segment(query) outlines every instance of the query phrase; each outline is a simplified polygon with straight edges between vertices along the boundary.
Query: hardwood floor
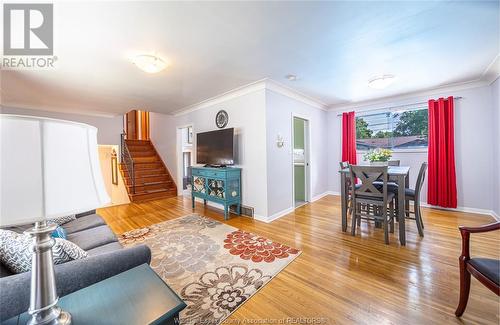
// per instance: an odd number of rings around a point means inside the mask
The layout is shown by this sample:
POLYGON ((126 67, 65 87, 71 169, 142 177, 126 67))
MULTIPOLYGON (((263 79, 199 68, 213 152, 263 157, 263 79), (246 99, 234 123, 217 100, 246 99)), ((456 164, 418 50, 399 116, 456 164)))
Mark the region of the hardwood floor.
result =
MULTIPOLYGON (((245 217, 234 216, 225 223, 301 249, 303 253, 230 317, 226 322, 236 324, 243 320, 259 320, 261 324, 276 323, 283 318, 287 324, 301 320, 287 318, 313 318, 325 324, 499 324, 499 298, 473 278, 468 307, 461 319, 455 318, 454 314, 459 295, 458 257, 460 253, 459 225, 480 225, 492 222, 493 218, 482 215, 427 209, 423 209, 425 237, 419 238, 414 221, 407 221, 407 247, 400 246, 397 237, 397 230, 390 238, 390 246, 384 245, 383 231, 363 222, 361 232, 354 237, 341 231, 340 198, 335 196, 327 196, 313 203, 298 208, 294 212, 268 224, 245 217)), ((172 198, 106 208, 98 210, 117 234, 122 232, 182 216, 192 212, 190 199, 181 197, 172 198)), ((493 233, 472 235, 472 253, 486 257, 500 258, 500 232, 493 233)), ((198 204, 194 212, 223 221, 223 217, 220 211, 198 204)))

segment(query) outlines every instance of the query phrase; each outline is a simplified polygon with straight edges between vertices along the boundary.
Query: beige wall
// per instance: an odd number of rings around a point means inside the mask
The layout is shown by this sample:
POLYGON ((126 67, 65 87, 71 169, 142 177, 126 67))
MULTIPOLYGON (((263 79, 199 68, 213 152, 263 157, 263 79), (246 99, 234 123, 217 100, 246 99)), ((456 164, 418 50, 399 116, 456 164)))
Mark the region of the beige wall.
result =
POLYGON ((99 145, 98 149, 101 168, 106 189, 111 199, 110 206, 115 205, 125 204, 130 202, 123 179, 121 174, 118 170, 118 185, 112 184, 112 179, 111 158, 113 148, 118 154, 118 146, 114 145, 99 145))

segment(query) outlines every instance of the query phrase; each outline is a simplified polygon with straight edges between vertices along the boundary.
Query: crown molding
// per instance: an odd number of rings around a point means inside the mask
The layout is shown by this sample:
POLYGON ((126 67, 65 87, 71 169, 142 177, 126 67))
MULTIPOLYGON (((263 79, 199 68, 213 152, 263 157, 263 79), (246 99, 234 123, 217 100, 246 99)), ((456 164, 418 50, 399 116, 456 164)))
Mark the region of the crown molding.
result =
POLYGON ((268 79, 265 81, 266 85, 266 89, 270 90, 277 93, 288 97, 304 103, 310 106, 326 111, 328 108, 327 104, 317 99, 284 85, 275 81, 271 79, 268 79))
POLYGON ((471 81, 453 84, 412 92, 380 98, 352 103, 337 104, 329 107, 328 111, 339 112, 351 109, 357 109, 369 106, 383 105, 389 102, 403 102, 406 100, 411 100, 420 97, 437 95, 446 92, 454 92, 469 89, 482 87, 490 85, 490 82, 486 80, 477 79, 471 81))
POLYGON ((480 79, 489 82, 489 84, 491 84, 497 80, 500 76, 500 52, 492 61, 487 67, 482 74, 480 79))
POLYGON ((24 104, 16 103, 2 103, 1 107, 4 108, 22 109, 36 111, 41 111, 57 113, 62 113, 67 114, 89 116, 109 118, 113 118, 122 115, 120 114, 116 114, 98 111, 85 109, 74 110, 68 111, 67 109, 54 107, 50 106, 32 106, 24 104))
POLYGON ((283 95, 302 102, 316 108, 326 110, 328 106, 324 103, 310 96, 304 94, 268 78, 265 78, 223 93, 200 102, 172 112, 171 115, 178 116, 182 115, 222 103, 228 100, 257 91, 266 89, 283 95))
POLYGON ((197 103, 180 109, 172 112, 171 115, 178 116, 186 114, 215 105, 220 104, 228 100, 235 98, 257 91, 265 89, 265 81, 268 79, 262 79, 236 88, 225 92, 197 103))

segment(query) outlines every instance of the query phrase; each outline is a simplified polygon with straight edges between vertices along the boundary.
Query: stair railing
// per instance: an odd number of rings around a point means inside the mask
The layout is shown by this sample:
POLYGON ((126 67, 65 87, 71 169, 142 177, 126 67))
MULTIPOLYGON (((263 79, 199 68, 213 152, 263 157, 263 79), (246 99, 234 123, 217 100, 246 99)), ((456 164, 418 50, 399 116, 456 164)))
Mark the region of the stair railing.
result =
POLYGON ((126 136, 126 132, 124 130, 121 136, 121 162, 127 171, 128 175, 130 176, 132 184, 132 194, 135 194, 135 164, 133 160, 125 140, 126 136))

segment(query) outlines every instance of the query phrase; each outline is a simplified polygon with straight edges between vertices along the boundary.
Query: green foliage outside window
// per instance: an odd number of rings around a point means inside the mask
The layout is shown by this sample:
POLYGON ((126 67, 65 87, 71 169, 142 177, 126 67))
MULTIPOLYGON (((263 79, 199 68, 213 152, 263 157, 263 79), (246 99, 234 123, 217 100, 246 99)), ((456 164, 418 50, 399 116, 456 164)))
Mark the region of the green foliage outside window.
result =
POLYGON ((373 132, 368 127, 368 123, 362 118, 356 118, 356 136, 358 139, 362 139, 371 138, 373 132))
POLYGON ((421 110, 407 111, 402 113, 396 126, 394 130, 394 136, 408 136, 415 135, 428 136, 428 111, 423 109, 421 110))
POLYGON ((428 129, 428 111, 425 107, 421 109, 415 109, 399 112, 395 112, 387 111, 379 113, 356 117, 356 126, 357 148, 360 150, 367 150, 377 148, 423 148, 427 147, 428 129))

